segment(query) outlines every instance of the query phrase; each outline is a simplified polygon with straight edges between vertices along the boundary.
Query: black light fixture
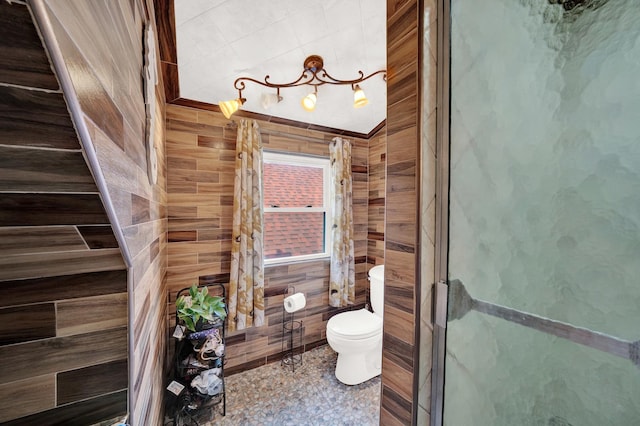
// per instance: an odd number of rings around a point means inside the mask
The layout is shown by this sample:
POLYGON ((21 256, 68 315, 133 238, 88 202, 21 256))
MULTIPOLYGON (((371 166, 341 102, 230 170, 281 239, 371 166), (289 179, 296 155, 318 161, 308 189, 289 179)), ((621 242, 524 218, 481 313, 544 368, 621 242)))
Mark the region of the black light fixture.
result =
POLYGON ((313 87, 313 91, 302 99, 302 105, 305 110, 310 111, 314 111, 318 95, 318 87, 326 84, 337 85, 350 85, 354 93, 354 107, 358 108, 365 105, 369 102, 359 84, 375 75, 382 74, 383 80, 386 80, 386 70, 379 70, 365 76, 362 71, 358 71, 359 77, 351 80, 341 80, 333 77, 324 69, 324 65, 322 57, 318 55, 311 55, 304 60, 304 69, 298 79, 288 83, 273 83, 269 81, 270 75, 265 76, 264 81, 260 81, 249 77, 240 77, 235 80, 234 86, 238 91, 238 98, 232 100, 220 102, 219 106, 224 116, 228 119, 247 101, 242 96, 242 92, 246 87, 245 82, 252 82, 268 88, 276 88, 276 94, 274 98, 278 103, 283 99, 279 89, 307 85, 313 87))

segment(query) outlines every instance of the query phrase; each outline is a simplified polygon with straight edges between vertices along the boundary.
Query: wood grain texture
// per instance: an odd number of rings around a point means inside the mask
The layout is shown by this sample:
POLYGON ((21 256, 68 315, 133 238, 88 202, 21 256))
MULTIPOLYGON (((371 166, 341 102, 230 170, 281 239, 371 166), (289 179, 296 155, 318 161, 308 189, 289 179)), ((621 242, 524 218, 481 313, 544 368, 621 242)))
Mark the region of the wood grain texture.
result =
POLYGON ((0 346, 5 345, 53 337, 56 337, 56 318, 55 305, 51 303, 26 306, 22 306, 0 309, 0 346))
MULTIPOLYGON (((175 301, 175 292, 193 283, 208 284, 216 282, 227 283, 229 278, 232 204, 235 157, 235 130, 221 114, 206 110, 169 106, 167 112, 167 146, 169 217, 169 266, 167 272, 170 300, 175 301)), ((265 306, 266 326, 250 328, 230 337, 227 343, 229 351, 227 367, 236 372, 277 359, 281 351, 281 329, 284 292, 290 283, 307 296, 307 307, 300 314, 305 322, 304 333, 305 345, 325 341, 326 322, 337 310, 328 306, 328 261, 321 260, 297 264, 268 266, 265 270, 265 306)), ((368 141, 354 141, 354 210, 359 215, 353 220, 357 230, 357 304, 351 308, 360 308, 365 302, 368 283, 366 279, 366 262, 368 215, 368 141)), ((278 136, 270 135, 262 141, 270 149, 282 152, 296 152, 328 156, 328 145, 295 139, 297 134, 312 135, 317 138, 329 140, 335 135, 277 124, 259 122, 260 126, 279 132, 278 136)))
POLYGON ((128 322, 127 302, 128 298, 126 293, 119 293, 110 295, 96 296, 88 298, 80 298, 69 301, 61 301, 57 303, 57 336, 66 336, 97 331, 126 326, 128 322))
POLYGON ((384 264, 385 215, 386 193, 386 156, 387 146, 386 131, 383 132, 369 140, 368 159, 368 174, 367 178, 368 188, 367 213, 367 264, 374 265, 384 264))
POLYGON ((43 376, 31 377, 13 382, 0 384, 0 422, 3 422, 53 408, 55 405, 55 382, 56 378, 54 374, 50 374, 43 376))
POLYGON ((13 281, 5 281, 0 283, 0 288, 3 295, 0 299, 0 307, 15 305, 49 302, 60 300, 127 292, 127 275, 125 269, 111 271, 97 272, 32 279, 21 279, 13 281))
POLYGON ((0 144, 7 145, 18 145, 65 149, 78 149, 79 145, 75 131, 70 119, 66 104, 61 93, 52 93, 30 90, 14 87, 0 86, 0 126, 3 130, 0 134, 0 144))
POLYGON ((388 425, 398 424, 399 425, 408 425, 412 424, 412 419, 411 415, 412 411, 412 402, 406 399, 401 396, 391 388, 383 384, 381 395, 381 424, 388 425), (388 414, 382 414, 383 409, 388 414))
POLYGON ((122 418, 127 412, 127 391, 120 391, 113 393, 104 395, 87 400, 67 405, 10 421, 3 424, 6 426, 28 426, 85 425, 89 425, 96 424, 107 419, 122 418))
POLYGON ((163 77, 165 93, 165 97, 168 102, 173 102, 180 99, 179 94, 179 81, 178 68, 176 64, 164 61, 160 63, 161 65, 163 77))
MULTIPOLYGON (((43 254, 56 244, 44 234, 40 246, 29 239, 29 252, 19 253, 3 258, 0 267, 3 295, 0 305, 13 309, 15 305, 48 299, 61 307, 61 334, 84 332, 79 335, 38 340, 50 342, 45 350, 31 349, 46 360, 31 358, 32 370, 23 369, 22 375, 35 374, 49 362, 58 361, 48 366, 57 372, 80 368, 108 360, 102 347, 112 340, 101 328, 123 327, 126 323, 127 276, 125 271, 77 274, 82 272, 125 267, 101 208, 96 188, 86 166, 62 97, 59 93, 3 91, 0 101, 0 124, 4 131, 1 137, 13 139, 3 144, 0 156, 0 190, 9 193, 32 192, 31 202, 8 195, 0 198, 0 215, 6 224, 27 224, 50 228, 49 223, 77 225, 88 243, 81 252, 72 251, 63 237, 58 243, 60 251, 43 254), (50 200, 48 192, 85 193, 66 199, 50 200), (96 305, 78 298, 110 293, 96 305), (53 278, 34 278, 52 274, 60 275, 53 278), (94 192, 95 198, 82 198, 94 192), (19 152, 17 144, 27 148, 19 152), (91 316, 85 311, 92 307, 91 316)), ((127 226, 132 224, 131 193, 149 201, 148 213, 138 217, 144 220, 125 232, 135 257, 132 277, 142 295, 137 300, 149 300, 150 309, 133 308, 148 313, 144 354, 136 354, 137 359, 150 359, 145 363, 139 363, 135 374, 147 385, 141 395, 132 395, 131 410, 154 410, 148 417, 153 425, 162 417, 165 298, 164 273, 166 253, 166 168, 164 164, 164 105, 161 92, 157 104, 156 144, 160 153, 158 185, 150 185, 147 178, 144 139, 145 110, 141 75, 142 65, 142 32, 144 0, 61 2, 45 0, 45 11, 50 18, 79 99, 85 123, 110 190, 102 197, 125 194, 115 200, 117 219, 127 226)), ((127 412, 126 391, 117 398, 118 411, 100 409, 115 405, 113 400, 99 398, 62 407, 20 420, 15 424, 92 424, 127 412)), ((26 358, 20 351, 28 343, 13 344, 14 352, 2 354, 4 363, 26 358)), ((127 358, 126 328, 113 352, 122 351, 112 359, 127 358)), ((24 36, 26 40, 34 25, 25 20, 24 36)), ((0 376, 0 384, 13 378, 3 372, 0 376)), ((55 397, 55 389, 49 389, 50 397, 55 397)), ((5 69, 4 62, 0 66, 0 77, 5 69)), ((27 8, 21 3, 10 7, 27 8)))
POLYGON ((176 34, 175 27, 175 21, 174 0, 153 0, 156 18, 156 24, 158 31, 159 55, 161 61, 177 64, 176 34))
POLYGON ((0 82, 23 86, 53 90, 57 90, 59 86, 51 68, 38 34, 32 20, 27 6, 18 3, 0 2, 0 57, 4 59, 0 63, 0 82))
POLYGON ((88 247, 92 249, 113 248, 118 248, 118 243, 114 236, 112 228, 109 226, 77 226, 77 228, 88 247))
POLYGON ((142 33, 146 9, 153 20, 153 11, 142 0, 119 0, 117 1, 47 2, 56 34, 85 116, 117 216, 133 259, 131 274, 133 285, 130 300, 136 323, 145 325, 141 333, 134 333, 134 355, 130 362, 137 379, 145 385, 132 390, 130 419, 142 420, 137 424, 159 424, 155 420, 161 417, 164 388, 162 384, 166 306, 165 302, 166 234, 166 171, 164 153, 164 98, 159 86, 155 109, 158 119, 154 141, 160 154, 158 161, 159 169, 157 185, 148 183, 144 145, 145 113, 142 74, 142 33))
POLYGON ((0 226, 66 225, 87 224, 109 224, 108 219, 104 211, 100 197, 96 194, 48 194, 44 193, 32 194, 8 193, 0 196, 0 226))
POLYGON ((29 149, 7 146, 0 146, 0 191, 29 192, 97 192, 97 188, 91 175, 81 152, 75 151, 57 151, 51 150, 29 149))
POLYGON ((124 124, 122 114, 111 98, 74 42, 60 23, 56 16, 51 14, 51 22, 59 44, 64 55, 66 66, 68 70, 82 110, 96 125, 104 131, 113 143, 124 149, 124 124))
POLYGON ((40 253, 0 257, 0 281, 16 280, 22 278, 37 278, 45 276, 55 276, 67 274, 78 274, 87 272, 121 270, 125 266, 119 249, 103 249, 99 250, 90 250, 75 252, 40 253))
POLYGON ((126 359, 58 373, 56 382, 57 396, 57 404, 61 405, 84 399, 91 398, 100 395, 122 390, 127 388, 128 380, 128 363, 126 359))
POLYGON ((132 218, 132 223, 137 224, 146 222, 150 221, 151 217, 151 208, 150 201, 147 199, 139 196, 135 194, 131 194, 132 218))
POLYGON ((86 250, 87 248, 83 240, 78 233, 75 227, 71 226, 43 226, 39 227, 10 227, 0 228, 0 252, 7 256, 20 254, 86 250))
MULTIPOLYGON (((420 231, 418 225, 420 221, 417 205, 419 191, 418 176, 420 153, 420 117, 419 113, 420 73, 420 3, 416 0, 389 0, 387 4, 387 65, 389 70, 387 82, 387 125, 385 162, 387 174, 385 184, 386 221, 384 230, 385 248, 385 322, 384 326, 381 413, 381 424, 411 424, 416 422, 418 402, 417 352, 415 348, 418 338, 419 316, 419 284, 416 279, 417 250, 420 231)), ((379 188, 373 195, 380 195, 379 188)))
POLYGON ((59 337, 0 347, 0 375, 5 383, 30 377, 78 368, 121 359, 127 355, 127 336, 126 327, 121 328, 67 337, 59 337))

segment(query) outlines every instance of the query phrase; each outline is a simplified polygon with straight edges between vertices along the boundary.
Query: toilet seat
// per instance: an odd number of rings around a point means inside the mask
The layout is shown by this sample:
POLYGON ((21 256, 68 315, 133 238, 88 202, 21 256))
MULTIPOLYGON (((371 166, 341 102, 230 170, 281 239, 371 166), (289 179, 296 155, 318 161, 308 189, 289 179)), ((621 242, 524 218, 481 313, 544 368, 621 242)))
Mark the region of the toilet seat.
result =
POLYGON ((382 329, 383 321, 378 315, 372 313, 365 309, 361 309, 356 311, 350 311, 338 314, 332 317, 327 324, 327 330, 337 337, 341 337, 350 340, 366 339, 380 334, 382 329))

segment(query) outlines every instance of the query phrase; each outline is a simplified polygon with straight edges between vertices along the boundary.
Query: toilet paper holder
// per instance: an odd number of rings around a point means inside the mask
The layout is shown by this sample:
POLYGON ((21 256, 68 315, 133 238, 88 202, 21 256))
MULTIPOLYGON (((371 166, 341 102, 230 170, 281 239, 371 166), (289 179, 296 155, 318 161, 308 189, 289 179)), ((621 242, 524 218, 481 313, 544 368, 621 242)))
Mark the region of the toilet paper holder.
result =
POLYGON ((290 368, 295 372, 296 366, 302 364, 304 348, 303 341, 303 321, 295 319, 295 313, 300 311, 306 303, 303 296, 301 300, 299 297, 295 298, 295 302, 299 302, 294 306, 290 304, 288 306, 284 300, 291 296, 299 294, 295 291, 295 287, 290 285, 284 292, 283 305, 282 346, 282 358, 281 365, 290 368), (302 301, 302 305, 298 303, 302 301))

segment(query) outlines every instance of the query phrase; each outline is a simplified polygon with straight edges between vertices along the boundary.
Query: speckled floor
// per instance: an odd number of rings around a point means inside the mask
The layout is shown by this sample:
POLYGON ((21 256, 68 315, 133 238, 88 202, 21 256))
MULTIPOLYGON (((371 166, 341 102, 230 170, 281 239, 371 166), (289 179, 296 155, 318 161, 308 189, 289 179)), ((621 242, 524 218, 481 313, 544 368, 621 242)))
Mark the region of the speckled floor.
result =
POLYGON ((337 356, 328 345, 324 345, 305 353, 302 366, 296 366, 295 373, 277 362, 249 371, 230 376, 226 378, 227 401, 227 415, 223 416, 216 413, 216 417, 205 425, 258 425, 262 426, 307 425, 331 426, 348 425, 379 425, 379 411, 380 376, 357 386, 347 386, 336 380, 334 373, 337 356))

